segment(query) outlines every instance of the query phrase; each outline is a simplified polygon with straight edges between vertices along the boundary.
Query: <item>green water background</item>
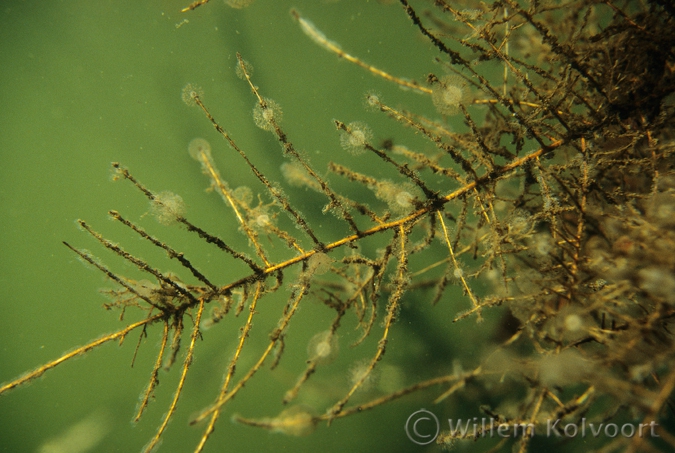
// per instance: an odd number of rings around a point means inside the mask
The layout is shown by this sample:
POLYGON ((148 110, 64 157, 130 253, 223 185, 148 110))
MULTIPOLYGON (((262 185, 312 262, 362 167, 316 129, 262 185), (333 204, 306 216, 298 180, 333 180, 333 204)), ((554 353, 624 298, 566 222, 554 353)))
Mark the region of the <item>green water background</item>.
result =
MULTIPOLYGON (((432 60, 437 54, 410 23, 399 4, 386 5, 375 1, 259 0, 244 10, 233 10, 217 0, 189 14, 177 13, 186 2, 171 0, 162 2, 100 1, 4 1, 0 13, 0 282, 3 289, 0 337, 0 382, 7 381, 105 333, 120 329, 119 312, 104 311, 98 289, 110 286, 98 271, 85 268, 61 242, 91 250, 119 273, 141 279, 140 272, 104 251, 73 222, 79 217, 164 271, 180 269, 124 228, 108 220, 107 211, 113 208, 191 256, 219 285, 230 281, 236 267, 218 252, 179 229, 162 227, 148 216, 147 200, 127 182, 110 182, 110 162, 119 161, 153 191, 170 190, 184 197, 190 220, 224 238, 241 238, 233 245, 246 247, 233 217, 217 195, 204 193, 209 184, 187 152, 189 140, 202 136, 211 142, 216 162, 232 187, 247 185, 257 192, 263 191, 200 112, 181 103, 180 90, 189 82, 202 86, 210 110, 252 159, 272 179, 281 179, 279 165, 285 161, 274 138, 251 122, 254 100, 247 85, 234 75, 237 51, 254 66, 254 76, 263 93, 283 106, 285 132, 320 167, 344 154, 331 119, 368 121, 377 140, 400 139, 411 145, 422 141, 383 115, 363 109, 364 92, 378 90, 390 105, 402 105, 436 118, 430 98, 397 88, 326 52, 303 34, 288 13, 293 6, 346 50, 398 76, 422 80, 428 72, 444 72, 432 60)), ((47 373, 44 377, 0 398, 0 452, 31 452, 85 418, 94 417, 107 432, 93 451, 137 451, 152 437, 175 389, 179 368, 161 375, 157 398, 138 425, 129 424, 157 353, 160 329, 156 325, 140 349, 135 368, 129 368, 139 333, 130 335, 121 349, 112 343, 47 373)), ((318 445, 325 451, 421 451, 404 436, 403 424, 408 415, 430 399, 415 397, 321 427, 310 437, 292 438, 230 423, 233 412, 252 417, 273 416, 283 409, 278 400, 303 368, 305 344, 310 336, 328 326, 334 314, 318 304, 308 305, 294 320, 288 346, 288 366, 275 374, 263 369, 224 412, 206 451, 315 451, 318 445)), ((189 417, 215 399, 240 322, 205 332, 176 415, 165 434, 161 451, 192 451, 204 427, 187 427, 189 417)), ((404 370, 403 385, 433 374, 434 369, 424 370, 425 361, 444 361, 447 351, 422 341, 406 319, 386 356, 395 365, 399 357, 420 357, 404 370)), ((346 369, 356 357, 372 357, 376 338, 357 354, 349 352, 348 341, 342 342, 346 357, 331 369, 312 378, 318 409, 323 411, 346 391, 346 369)), ((288 189, 289 197, 308 215, 323 238, 336 239, 344 230, 334 228, 335 218, 319 214, 324 198, 302 189, 288 189)), ((428 336, 450 322, 450 317, 409 299, 428 336)), ((289 292, 283 292, 274 313, 258 322, 262 333, 250 344, 259 354, 289 292)), ((382 163, 363 157, 360 170, 377 175, 382 163)), ((241 359, 241 370, 252 364, 253 356, 241 359)), ((338 181, 335 185, 349 191, 349 184, 338 181)))

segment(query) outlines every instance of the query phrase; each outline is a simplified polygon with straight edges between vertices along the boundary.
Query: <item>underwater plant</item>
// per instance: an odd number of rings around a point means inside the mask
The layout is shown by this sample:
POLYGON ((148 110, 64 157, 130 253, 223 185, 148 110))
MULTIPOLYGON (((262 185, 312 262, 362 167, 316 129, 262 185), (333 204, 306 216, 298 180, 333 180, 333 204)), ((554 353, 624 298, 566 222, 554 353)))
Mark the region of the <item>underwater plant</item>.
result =
MULTIPOLYGON (((259 429, 286 435, 269 443, 305 448, 304 440, 349 427, 354 434, 359 418, 376 412, 382 426, 358 433, 356 441, 404 451, 434 442, 437 448, 527 452, 549 447, 569 451, 655 451, 675 448, 670 396, 675 388, 675 350, 671 324, 675 311, 675 187, 673 127, 675 78, 675 13, 662 1, 400 1, 367 6, 369 12, 385 10, 425 59, 406 64, 407 53, 385 39, 378 52, 393 52, 401 66, 382 68, 336 40, 298 6, 287 17, 307 46, 349 73, 362 92, 358 109, 341 109, 342 92, 329 102, 331 78, 317 81, 326 91, 311 93, 314 72, 300 70, 292 80, 275 81, 274 64, 234 48, 230 68, 248 107, 240 111, 193 80, 176 87, 170 98, 190 106, 179 114, 205 127, 180 146, 217 203, 197 213, 183 195, 146 183, 143 169, 112 163, 112 177, 147 203, 140 213, 126 214, 124 206, 107 211, 114 227, 79 219, 77 224, 97 250, 93 253, 71 239, 63 243, 81 262, 107 278, 105 309, 117 314, 124 325, 0 385, 1 396, 109 343, 123 343, 136 373, 142 365, 145 381, 133 419, 147 441, 142 451, 183 449, 170 434, 178 423, 188 424, 193 451, 223 451, 233 435, 249 438, 259 429), (320 105, 335 114, 327 130, 300 123, 303 102, 288 107, 283 97, 321 97, 320 105), (422 409, 438 416, 437 429, 411 419, 422 409), (255 127, 250 137, 229 125, 242 115, 255 127)), ((176 22, 176 30, 191 26, 202 10, 231 12, 230 8, 203 0, 184 8, 188 22, 176 22)), ((330 6, 361 15, 359 2, 338 2, 330 6)), ((225 2, 233 8, 267 8, 259 2, 225 2)))

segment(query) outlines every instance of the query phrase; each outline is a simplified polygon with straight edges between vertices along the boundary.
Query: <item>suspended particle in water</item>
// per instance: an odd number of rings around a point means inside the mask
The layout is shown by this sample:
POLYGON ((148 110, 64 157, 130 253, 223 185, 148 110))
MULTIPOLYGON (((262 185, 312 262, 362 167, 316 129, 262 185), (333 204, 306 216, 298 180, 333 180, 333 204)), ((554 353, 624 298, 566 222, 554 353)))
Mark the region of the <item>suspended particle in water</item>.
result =
POLYGON ((386 394, 392 393, 401 389, 405 386, 405 374, 402 368, 391 364, 382 363, 378 365, 379 373, 379 378, 376 386, 378 390, 386 394))
POLYGON ((40 453, 56 453, 60 452, 77 453, 84 453, 95 450, 105 438, 111 427, 110 415, 106 413, 93 413, 80 421, 72 425, 58 436, 50 438, 36 450, 40 453))
POLYGON ((264 98, 265 107, 263 108, 259 103, 254 107, 253 112, 254 121, 257 126, 264 130, 270 131, 274 130, 273 122, 279 124, 283 116, 282 110, 278 103, 268 98, 264 98))
POLYGON ((593 371, 592 367, 593 363, 585 359, 580 353, 573 349, 567 349, 558 354, 543 355, 538 361, 539 379, 542 384, 551 387, 563 385, 570 382, 577 382, 588 377, 593 371))
POLYGON ((177 219, 184 216, 186 209, 183 199, 178 195, 168 191, 165 191, 155 195, 155 197, 151 202, 151 211, 159 223, 169 226, 177 221, 177 219))
POLYGON ((373 135, 371 130, 367 124, 358 121, 347 124, 348 131, 342 130, 340 132, 340 140, 342 148, 354 156, 362 154, 366 150, 366 146, 372 139, 373 135))
POLYGON ((193 84, 189 83, 183 87, 181 97, 184 103, 189 106, 193 106, 196 105, 195 99, 203 97, 203 92, 202 88, 193 84))
POLYGON ((461 77, 454 75, 446 75, 437 80, 432 89, 432 101, 437 109, 440 113, 450 115, 459 112, 459 105, 466 104, 468 100, 468 83, 461 77))
POLYGON ((204 160, 204 156, 207 160, 211 160, 211 147, 208 141, 202 138, 196 138, 191 140, 188 146, 188 151, 191 157, 196 160, 200 161, 204 160))
POLYGON ((318 364, 328 364, 335 360, 339 350, 338 340, 336 335, 329 330, 326 330, 318 333, 311 338, 308 344, 308 349, 307 349, 309 360, 313 361, 318 364))
POLYGON ((241 9, 246 7, 253 3, 254 0, 225 0, 225 4, 233 8, 237 9, 241 9))

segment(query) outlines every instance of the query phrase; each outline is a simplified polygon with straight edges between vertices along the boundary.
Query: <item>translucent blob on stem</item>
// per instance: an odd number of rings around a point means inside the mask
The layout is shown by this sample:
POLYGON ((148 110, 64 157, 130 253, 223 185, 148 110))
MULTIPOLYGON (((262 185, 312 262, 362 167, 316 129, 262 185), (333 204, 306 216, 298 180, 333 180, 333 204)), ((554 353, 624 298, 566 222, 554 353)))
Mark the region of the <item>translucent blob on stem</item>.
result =
POLYGON ((378 182, 375 188, 375 195, 380 199, 386 201, 392 211, 398 213, 407 213, 415 207, 415 190, 410 184, 396 184, 388 180, 383 180, 378 182))
POLYGON ((440 113, 450 115, 459 112, 459 104, 466 104, 468 100, 468 89, 467 82, 459 76, 451 75, 447 75, 440 78, 434 86, 432 90, 432 101, 440 113))
POLYGON ((343 149, 353 155, 358 155, 365 152, 367 143, 372 140, 373 135, 368 125, 362 122, 352 122, 347 125, 348 131, 341 130, 340 135, 340 142, 343 149))
POLYGON ((269 228, 274 226, 275 222, 275 214, 270 210, 269 205, 260 205, 256 207, 251 209, 247 213, 248 220, 253 228, 259 232, 266 232, 269 228))
POLYGON ((205 158, 209 160, 211 159, 211 147, 208 141, 202 138, 196 138, 189 142, 188 151, 191 157, 196 160, 201 162, 205 158))
POLYGON ((217 189, 227 204, 229 202, 228 198, 222 190, 228 190, 227 183, 222 179, 218 170, 212 158, 211 151, 211 147, 208 141, 202 138, 195 138, 188 144, 188 151, 191 157, 201 163, 202 173, 209 177, 211 181, 212 187, 217 189))
POLYGON ((235 73, 237 77, 243 80, 246 80, 246 75, 247 73, 250 78, 252 76, 254 67, 246 60, 241 60, 241 64, 237 63, 235 67, 235 73), (244 69, 241 68, 242 64, 244 67, 244 69))
POLYGON ((263 228, 269 225, 270 224, 270 220, 269 215, 263 213, 263 214, 258 215, 255 219, 256 225, 259 227, 263 228))
POLYGON ((412 208, 412 200, 415 198, 409 192, 405 191, 400 191, 395 197, 395 203, 399 206, 404 209, 408 209, 412 208))
POLYGON ((245 419, 237 415, 233 416, 233 421, 266 429, 272 432, 281 433, 293 436, 307 436, 315 430, 318 419, 313 414, 311 409, 300 405, 290 407, 282 412, 275 418, 266 418, 255 420, 249 419, 245 419))
POLYGON ((359 361, 352 366, 349 370, 348 375, 350 385, 355 385, 360 382, 361 384, 359 388, 360 391, 366 391, 371 389, 373 385, 377 383, 379 377, 377 371, 371 368, 369 361, 359 361))
POLYGON ((253 114, 255 124, 263 130, 272 131, 274 130, 273 122, 279 124, 283 116, 282 110, 278 103, 265 97, 265 109, 259 103, 254 107, 253 114))
POLYGON ((196 105, 195 99, 203 96, 203 92, 202 88, 193 84, 189 83, 182 89, 181 97, 184 103, 189 106, 193 106, 196 105))
POLYGON ((337 336, 329 330, 319 332, 319 333, 313 336, 308 345, 308 349, 307 349, 309 360, 313 361, 318 364, 327 364, 333 362, 339 351, 337 336))
POLYGON ((233 192, 234 198, 241 204, 245 206, 249 206, 253 200, 253 194, 250 188, 246 186, 241 186, 236 188, 233 192))
POLYGON ((178 195, 168 191, 164 191, 156 195, 154 200, 151 201, 151 211, 159 223, 167 226, 175 223, 177 219, 184 216, 186 209, 183 199, 178 195))
POLYGON ((307 409, 302 406, 293 406, 283 411, 282 411, 276 419, 276 425, 274 431, 280 432, 288 435, 299 436, 305 436, 310 434, 316 429, 316 423, 315 419, 308 409, 307 409))
POLYGON ((381 103, 381 95, 377 92, 372 91, 368 91, 365 96, 365 108, 372 110, 379 110, 381 103))
POLYGON ((317 275, 321 275, 329 271, 334 260, 324 253, 316 253, 309 258, 308 263, 308 271, 313 273, 317 275))
POLYGON ((300 162, 286 162, 281 165, 280 169, 285 179, 290 185, 298 187, 307 187, 317 191, 321 191, 321 186, 307 171, 300 162))

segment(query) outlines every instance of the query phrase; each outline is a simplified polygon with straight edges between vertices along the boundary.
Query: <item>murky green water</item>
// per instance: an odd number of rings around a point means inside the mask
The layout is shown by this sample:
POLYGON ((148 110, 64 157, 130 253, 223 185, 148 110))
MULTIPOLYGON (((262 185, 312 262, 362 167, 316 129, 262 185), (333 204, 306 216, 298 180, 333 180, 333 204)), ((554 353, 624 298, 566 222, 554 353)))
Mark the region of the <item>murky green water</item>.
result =
MULTIPOLYGON (((266 175, 280 180, 281 150, 271 135, 255 127, 251 113, 255 102, 247 85, 234 75, 237 51, 255 67, 254 77, 264 94, 283 105, 285 131, 320 169, 337 153, 343 153, 332 119, 369 121, 379 140, 411 134, 381 115, 363 110, 363 94, 371 88, 384 94, 390 105, 402 104, 433 113, 431 100, 388 84, 324 51, 303 34, 288 12, 294 6, 346 50, 394 74, 420 80, 430 71, 442 71, 432 60, 435 54, 412 26, 398 4, 384 5, 375 1, 258 0, 247 9, 233 10, 217 0, 189 14, 177 13, 186 2, 172 0, 159 2, 101 1, 3 2, 0 12, 0 278, 2 289, 0 343, 0 382, 8 381, 94 338, 121 328, 117 313, 103 310, 104 298, 96 291, 109 285, 98 271, 85 268, 61 241, 91 250, 119 273, 136 277, 140 273, 105 251, 74 224, 79 217, 163 270, 179 269, 164 256, 106 217, 109 208, 142 223, 157 236, 192 255, 218 284, 229 282, 231 267, 218 252, 177 228, 164 228, 143 214, 149 210, 145 198, 128 183, 110 181, 110 162, 119 161, 149 188, 180 193, 188 206, 189 219, 224 238, 240 238, 238 246, 246 247, 232 216, 217 195, 204 193, 209 184, 187 152, 189 140, 200 136, 212 143, 214 158, 231 186, 247 185, 260 192, 249 171, 219 137, 201 113, 181 103, 180 90, 188 81, 201 86, 212 113, 266 175)), ((153 435, 176 387, 179 368, 161 375, 157 398, 140 423, 132 427, 130 421, 149 376, 158 347, 160 326, 154 326, 140 348, 134 369, 130 365, 139 333, 130 334, 122 348, 110 344, 61 366, 37 380, 0 398, 0 452, 32 452, 60 443, 68 434, 81 440, 87 432, 93 445, 80 451, 138 451, 153 435)), ((315 324, 328 325, 333 315, 318 304, 306 307, 294 322, 295 343, 289 335, 288 365, 272 373, 264 368, 224 413, 206 451, 315 451, 318 445, 326 451, 410 451, 403 427, 406 417, 421 404, 416 397, 319 428, 311 437, 295 438, 232 424, 229 419, 234 412, 251 417, 272 416, 281 411, 280 398, 302 370, 307 339, 317 331, 315 324)), ((232 331, 240 326, 239 320, 205 332, 177 412, 166 433, 161 451, 192 451, 204 428, 186 426, 191 415, 214 400, 232 349, 232 331)), ((306 397, 323 411, 346 390, 346 369, 356 356, 371 357, 371 351, 352 355, 345 341, 346 358, 328 372, 316 375, 306 397)), ((319 231, 333 239, 341 232, 332 228, 333 218, 318 213, 325 200, 303 189, 288 189, 297 206, 322 225, 319 231)), ((398 367, 397 357, 425 347, 410 330, 400 337, 402 353, 388 353, 398 367)), ((257 322, 266 330, 279 316, 278 311, 257 322)), ((405 371, 402 383, 414 382, 419 371, 405 371)), ((264 333, 250 343, 259 352, 266 341, 264 333)), ((254 360, 252 356, 241 361, 242 370, 254 360)))

